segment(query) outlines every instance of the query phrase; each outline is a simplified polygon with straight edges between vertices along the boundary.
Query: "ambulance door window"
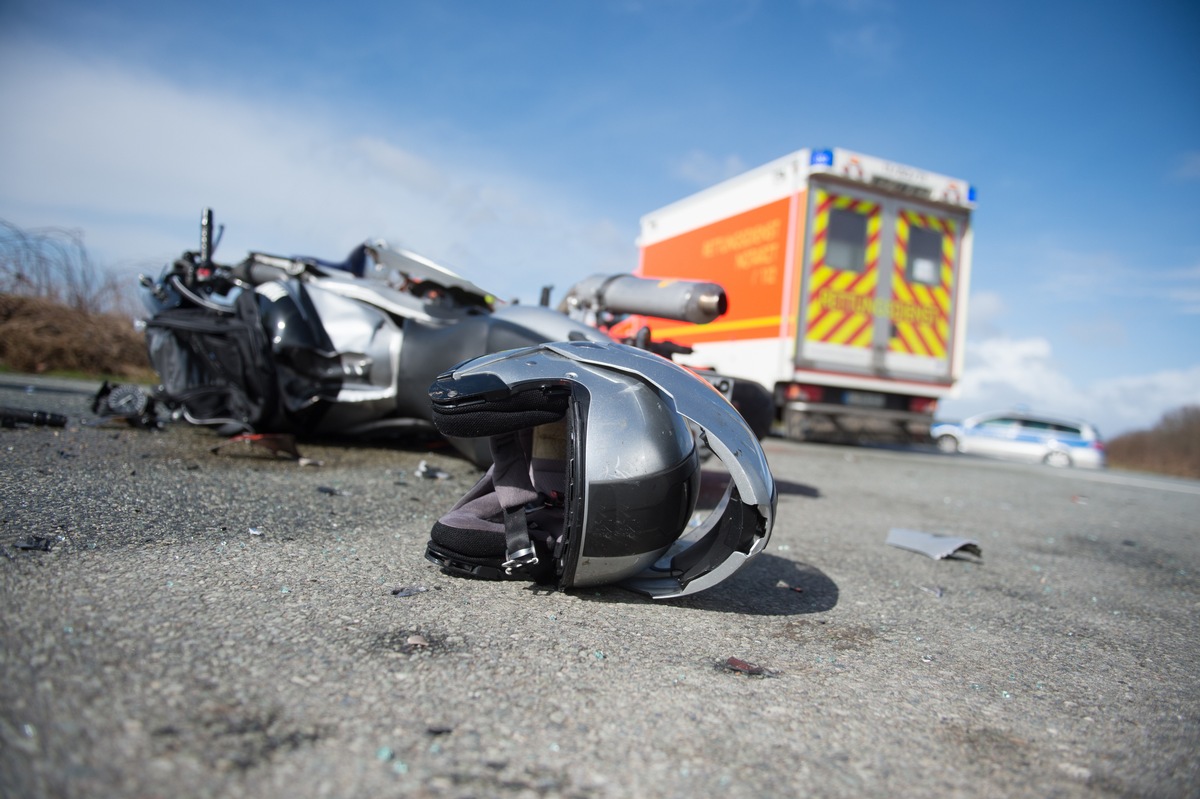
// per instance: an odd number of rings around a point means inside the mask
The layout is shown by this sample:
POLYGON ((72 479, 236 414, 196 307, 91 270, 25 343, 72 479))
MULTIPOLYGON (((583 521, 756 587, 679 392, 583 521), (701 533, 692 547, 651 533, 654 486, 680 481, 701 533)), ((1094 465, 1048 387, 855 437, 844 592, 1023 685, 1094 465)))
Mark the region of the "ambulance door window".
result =
POLYGON ((862 213, 840 208, 832 208, 829 216, 826 264, 837 269, 853 272, 862 272, 865 267, 868 229, 868 217, 862 213))
POLYGON ((908 282, 929 285, 938 285, 942 282, 940 270, 943 254, 943 234, 939 231, 914 225, 910 228, 909 235, 908 262, 908 282))

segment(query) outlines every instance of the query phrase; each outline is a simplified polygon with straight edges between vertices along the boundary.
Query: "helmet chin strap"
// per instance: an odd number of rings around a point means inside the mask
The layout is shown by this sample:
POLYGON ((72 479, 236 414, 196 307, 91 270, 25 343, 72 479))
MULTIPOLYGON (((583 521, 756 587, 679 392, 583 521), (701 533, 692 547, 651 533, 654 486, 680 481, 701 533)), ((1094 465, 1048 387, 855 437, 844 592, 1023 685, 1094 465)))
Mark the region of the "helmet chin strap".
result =
POLYGON ((492 478, 496 493, 503 510, 506 544, 506 560, 503 566, 506 573, 511 575, 515 570, 532 567, 540 561, 529 535, 525 509, 526 505, 537 500, 539 496, 533 487, 529 473, 529 461, 518 431, 513 431, 491 436, 490 447, 494 462, 492 478))

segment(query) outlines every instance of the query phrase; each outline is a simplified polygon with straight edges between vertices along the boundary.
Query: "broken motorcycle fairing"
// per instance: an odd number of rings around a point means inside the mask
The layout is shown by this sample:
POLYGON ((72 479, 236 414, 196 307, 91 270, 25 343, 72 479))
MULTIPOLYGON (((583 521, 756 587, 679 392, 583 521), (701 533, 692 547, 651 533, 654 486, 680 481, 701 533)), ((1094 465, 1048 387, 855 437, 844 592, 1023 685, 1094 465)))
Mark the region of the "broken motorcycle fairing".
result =
MULTIPOLYGON (((217 426, 227 431, 359 436, 405 430, 434 432, 428 387, 447 367, 481 355, 555 341, 613 341, 606 333, 568 314, 545 307, 501 303, 474 283, 416 254, 376 241, 361 244, 341 263, 252 252, 240 263, 229 267, 213 262, 212 212, 204 212, 199 252, 184 252, 156 281, 142 277, 143 298, 152 315, 145 324, 150 361, 162 380, 155 398, 193 424, 217 426)), ((485 440, 451 437, 451 443, 479 466, 492 462, 485 440)), ((725 300, 719 286, 695 284, 718 297, 701 303, 692 300, 689 313, 714 315, 724 310, 725 300)), ((595 288, 579 306, 590 312, 604 311, 601 293, 595 288)))

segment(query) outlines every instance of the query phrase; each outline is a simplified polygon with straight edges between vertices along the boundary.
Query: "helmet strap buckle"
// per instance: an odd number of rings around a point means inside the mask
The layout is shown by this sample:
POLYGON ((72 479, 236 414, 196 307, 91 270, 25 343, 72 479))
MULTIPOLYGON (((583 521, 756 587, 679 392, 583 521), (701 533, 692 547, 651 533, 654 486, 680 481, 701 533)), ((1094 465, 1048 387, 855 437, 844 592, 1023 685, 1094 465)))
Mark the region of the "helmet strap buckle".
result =
POLYGON ((527 568, 537 565, 539 559, 533 544, 528 534, 528 526, 524 506, 511 509, 505 508, 503 513, 505 526, 507 560, 502 564, 506 574, 511 575, 515 570, 527 568))

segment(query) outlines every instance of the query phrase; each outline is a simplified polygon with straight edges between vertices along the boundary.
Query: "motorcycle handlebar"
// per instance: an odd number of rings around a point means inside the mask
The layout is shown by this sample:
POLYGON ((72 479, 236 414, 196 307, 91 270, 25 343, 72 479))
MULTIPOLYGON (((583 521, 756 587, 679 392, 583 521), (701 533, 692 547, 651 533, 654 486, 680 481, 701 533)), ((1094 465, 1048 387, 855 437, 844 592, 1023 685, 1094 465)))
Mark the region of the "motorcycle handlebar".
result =
POLYGON ((297 266, 297 262, 290 259, 267 255, 260 253, 252 253, 243 261, 229 269, 231 276, 238 280, 254 285, 258 285, 295 276, 303 271, 303 266, 297 266))

